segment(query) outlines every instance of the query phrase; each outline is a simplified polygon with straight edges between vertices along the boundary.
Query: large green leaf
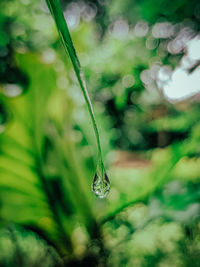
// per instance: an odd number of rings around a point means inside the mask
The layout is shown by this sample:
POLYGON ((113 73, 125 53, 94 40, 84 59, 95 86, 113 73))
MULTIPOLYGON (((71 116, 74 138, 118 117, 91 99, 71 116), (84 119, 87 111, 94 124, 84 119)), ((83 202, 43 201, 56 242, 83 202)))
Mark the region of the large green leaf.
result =
POLYGON ((44 129, 47 116, 47 112, 48 102, 51 95, 56 84, 56 76, 51 66, 42 64, 35 55, 27 54, 25 55, 17 55, 17 61, 20 68, 24 70, 29 78, 29 86, 27 92, 23 95, 15 99, 11 99, 8 101, 12 115, 4 133, 0 137, 0 201, 1 205, 0 214, 1 218, 5 221, 18 223, 40 229, 42 231, 53 240, 55 244, 60 244, 59 235, 64 231, 62 240, 69 243, 66 247, 71 247, 70 242, 66 232, 62 227, 58 215, 54 206, 53 196, 50 191, 44 169, 43 160, 44 147, 46 138, 44 129))

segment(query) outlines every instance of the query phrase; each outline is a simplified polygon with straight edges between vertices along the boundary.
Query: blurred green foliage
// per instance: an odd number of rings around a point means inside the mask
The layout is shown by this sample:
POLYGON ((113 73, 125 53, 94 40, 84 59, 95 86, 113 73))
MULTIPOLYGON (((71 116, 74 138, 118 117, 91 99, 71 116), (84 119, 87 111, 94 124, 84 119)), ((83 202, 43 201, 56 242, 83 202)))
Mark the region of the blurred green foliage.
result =
MULTIPOLYGON (((175 70, 187 55, 186 43, 197 35, 199 30, 200 8, 198 1, 118 1, 61 1, 86 78, 100 129, 104 156, 112 186, 110 194, 106 200, 96 199, 90 191, 90 185, 95 169, 96 154, 95 139, 87 111, 70 62, 65 55, 56 32, 55 26, 44 1, 15 0, 11 1, 1 0, 0 5, 0 266, 159 266, 199 266, 200 256, 200 223, 199 219, 200 209, 200 125, 199 114, 200 108, 198 96, 174 103, 167 100, 161 89, 166 80, 159 78, 164 67, 175 70), (163 25, 168 28, 162 31, 157 30, 163 25)), ((198 68, 199 60, 186 70, 191 73, 198 68)))

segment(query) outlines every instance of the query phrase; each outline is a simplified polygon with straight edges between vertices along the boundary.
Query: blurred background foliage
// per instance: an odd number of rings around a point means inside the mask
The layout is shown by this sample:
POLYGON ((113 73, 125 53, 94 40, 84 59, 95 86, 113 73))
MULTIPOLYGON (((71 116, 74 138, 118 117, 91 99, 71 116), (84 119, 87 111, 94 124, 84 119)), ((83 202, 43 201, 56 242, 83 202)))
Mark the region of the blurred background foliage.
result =
POLYGON ((100 130, 104 155, 111 183, 111 191, 106 200, 100 200, 93 196, 90 189, 91 180, 95 171, 96 149, 94 134, 81 92, 76 80, 70 61, 65 55, 57 34, 54 23, 43 0, 32 1, 28 0, 1 0, 0 5, 0 266, 166 266, 199 266, 200 258, 200 124, 199 116, 200 112, 199 96, 200 88, 200 28, 200 5, 198 0, 187 1, 145 0, 99 0, 61 1, 63 8, 86 78, 100 130))

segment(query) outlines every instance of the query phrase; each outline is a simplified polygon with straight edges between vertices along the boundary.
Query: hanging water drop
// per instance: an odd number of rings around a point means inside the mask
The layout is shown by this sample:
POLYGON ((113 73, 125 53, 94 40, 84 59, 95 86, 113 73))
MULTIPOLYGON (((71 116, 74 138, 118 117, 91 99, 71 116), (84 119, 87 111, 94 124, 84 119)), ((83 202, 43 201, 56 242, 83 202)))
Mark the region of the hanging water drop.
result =
POLYGON ((102 198, 106 197, 110 190, 110 182, 108 177, 103 166, 102 166, 99 172, 98 167, 97 170, 94 176, 92 184, 92 191, 97 197, 102 198))

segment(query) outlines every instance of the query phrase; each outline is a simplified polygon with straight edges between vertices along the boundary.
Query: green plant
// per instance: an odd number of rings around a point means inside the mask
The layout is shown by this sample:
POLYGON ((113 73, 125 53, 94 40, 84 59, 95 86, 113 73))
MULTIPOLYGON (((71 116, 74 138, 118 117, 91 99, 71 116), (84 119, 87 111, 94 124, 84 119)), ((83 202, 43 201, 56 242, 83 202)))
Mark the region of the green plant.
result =
MULTIPOLYGON (((111 123, 107 125, 106 109, 115 109, 111 119, 117 124, 122 119, 126 126, 121 137, 127 144, 126 148, 132 149, 131 142, 145 151, 140 151, 142 158, 134 153, 130 163, 141 162, 143 167, 110 166, 109 173, 112 177, 112 185, 111 192, 106 199, 100 200, 90 193, 90 178, 95 171, 94 156, 94 149, 90 150, 89 145, 93 143, 92 133, 89 129, 87 116, 83 116, 80 96, 71 94, 77 91, 76 82, 71 76, 71 65, 69 61, 62 65, 62 54, 55 34, 52 42, 44 38, 46 42, 42 50, 37 42, 33 43, 35 28, 44 14, 39 14, 37 0, 27 5, 27 1, 14 1, 1 1, 0 12, 12 12, 12 20, 19 13, 17 20, 13 22, 9 48, 12 52, 12 58, 8 56, 5 79, 0 86, 0 237, 0 266, 23 266, 23 259, 30 261, 26 266, 36 266, 42 259, 36 256, 42 245, 43 250, 40 256, 44 258, 53 245, 61 256, 60 265, 74 266, 128 266, 139 265, 143 266, 170 265, 174 258, 181 256, 181 265, 187 259, 188 265, 191 257, 197 263, 198 239, 198 232, 193 240, 187 240, 187 251, 192 251, 186 256, 184 243, 181 244, 183 253, 178 250, 173 239, 181 241, 186 237, 181 234, 181 228, 189 236, 188 229, 198 209, 199 147, 200 135, 198 115, 199 107, 198 102, 184 112, 162 101, 161 108, 155 109, 148 103, 149 98, 139 102, 139 98, 131 97, 132 93, 138 90, 138 95, 143 95, 146 91, 139 77, 140 71, 147 67, 152 57, 156 55, 156 50, 148 51, 145 47, 146 38, 132 38, 130 33, 126 40, 117 40, 110 36, 102 42, 87 42, 88 36, 96 34, 90 24, 81 24, 81 29, 73 32, 75 39, 78 38, 82 52, 92 47, 92 59, 85 71, 88 80, 93 79, 94 99, 103 111, 98 118, 108 133, 115 132, 111 123), (143 142, 138 134, 143 127, 149 133, 171 132, 188 134, 185 138, 171 143, 168 147, 149 150, 148 146, 140 146, 143 142), (18 41, 27 35, 17 36, 22 30, 19 21, 25 21, 26 15, 28 24, 26 32, 30 34, 28 46, 20 50, 18 41), (26 74, 15 76, 13 89, 21 87, 22 94, 17 96, 6 94, 13 72, 26 74), (128 72, 136 79, 132 88, 123 88, 121 82, 128 72), (104 69, 101 73, 93 71, 93 62, 100 59, 104 69), (26 231, 15 231, 16 224, 37 234, 30 233, 31 238, 25 238, 26 231), (44 61, 44 54, 49 53, 54 56, 54 62, 44 61), (35 21, 26 10, 32 10, 36 7, 37 12, 35 21), (152 118, 154 113, 159 115, 162 110, 169 111, 169 115, 152 118), (68 83, 62 88, 59 83, 66 74, 68 83), (148 243, 148 237, 152 229, 154 242, 148 243), (35 258, 30 252, 37 248, 35 258), (3 2, 10 8, 1 8, 3 2), (106 53, 93 53, 102 49, 106 53), (135 139, 139 140, 138 146, 134 143, 135 139), (150 243, 149 251, 144 247, 150 243), (110 94, 103 98, 104 92, 110 94), (187 219, 181 224, 182 217, 187 219), (35 49, 29 48, 31 43, 35 49), (9 72, 9 64, 13 65, 9 72), (24 258, 20 252, 25 252, 24 258), (26 83, 22 83, 25 76, 26 83), (179 191, 174 193, 178 186, 179 191), (139 55, 144 55, 141 60, 139 55), (102 92, 102 98, 98 99, 102 92), (125 137, 130 136, 130 140, 125 137), (107 59, 104 65, 106 55, 107 59)), ((44 265, 50 260, 52 265, 56 265, 55 256, 51 252, 44 265)), ((71 56, 76 61, 76 56, 69 38, 66 42, 71 50, 71 56)), ((103 151, 110 151, 110 147, 105 142, 105 134, 101 144, 105 146, 103 151)), ((145 141, 151 141, 157 148, 157 143, 148 134, 145 141)), ((1 34, 1 45, 10 40, 1 34)), ((6 69, 0 63, 0 75, 6 69)), ((118 130, 122 131, 122 124, 118 124, 118 130)), ((45 14, 50 26, 49 14, 45 14)), ((82 84, 80 69, 77 69, 82 84)), ((64 23, 62 31, 67 31, 64 23)), ((80 66, 75 61, 75 68, 80 66)), ((107 158, 114 154, 108 153, 107 158)))
POLYGON ((55 21, 63 46, 65 50, 68 54, 70 58, 80 86, 82 90, 88 109, 93 125, 94 130, 96 138, 98 151, 98 155, 97 166, 92 185, 92 190, 95 194, 101 198, 104 198, 110 190, 110 182, 105 170, 102 156, 100 140, 99 134, 95 117, 91 101, 87 90, 86 83, 76 51, 73 45, 72 41, 65 19, 60 5, 59 0, 47 0, 48 7, 55 21))

